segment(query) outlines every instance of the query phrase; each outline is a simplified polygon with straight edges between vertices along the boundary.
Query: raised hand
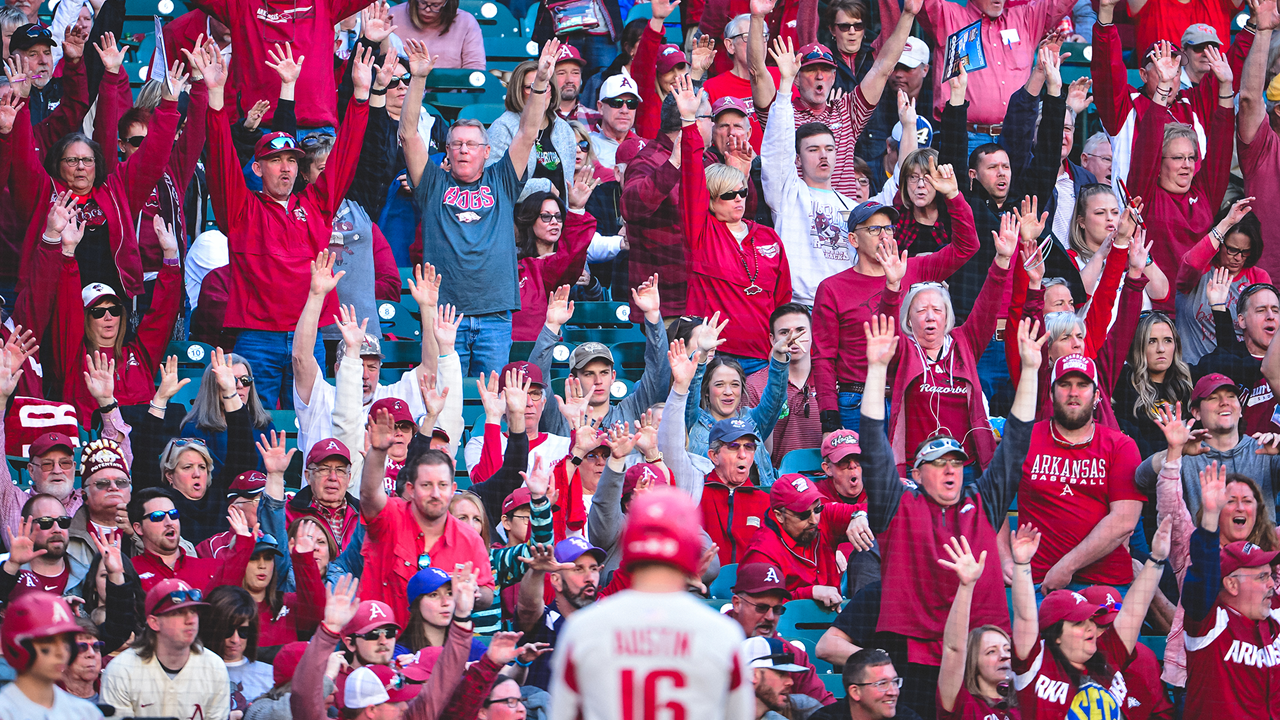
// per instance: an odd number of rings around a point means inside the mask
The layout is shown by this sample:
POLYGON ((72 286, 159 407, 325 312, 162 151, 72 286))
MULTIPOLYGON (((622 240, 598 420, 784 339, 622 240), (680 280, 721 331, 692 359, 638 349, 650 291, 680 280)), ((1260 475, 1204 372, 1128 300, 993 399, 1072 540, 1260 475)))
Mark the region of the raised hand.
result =
POLYGON ((18 114, 24 104, 20 95, 16 92, 12 92, 0 100, 0 135, 8 135, 12 130, 18 114))
POLYGON ((368 435, 370 448, 384 452, 390 447, 394 428, 394 423, 389 412, 380 408, 375 416, 371 416, 368 435))
POLYGON ((295 534, 293 550, 304 556, 313 553, 316 549, 321 532, 320 528, 313 521, 300 524, 295 534))
POLYGON ((167 259, 174 259, 178 258, 179 254, 178 242, 172 226, 166 223, 161 215, 157 214, 153 219, 153 230, 162 249, 163 257, 167 259))
POLYGON ((684 339, 677 339, 670 344, 668 356, 672 374, 672 387, 683 388, 686 392, 697 370, 697 364, 686 351, 684 339))
POLYGON ((452 595, 455 603, 454 614, 454 619, 466 620, 471 616, 477 592, 477 585, 472 562, 467 562, 460 568, 451 573, 452 581, 452 595))
POLYGON ((184 49, 183 52, 187 59, 188 65, 196 70, 201 76, 208 89, 212 92, 220 92, 224 87, 229 75, 229 69, 225 60, 215 44, 210 42, 215 46, 211 49, 208 45, 204 47, 197 47, 194 52, 184 49))
POLYGON ((317 256, 315 260, 310 263, 311 276, 310 293, 318 297, 324 297, 337 288, 338 280, 345 276, 345 271, 333 272, 333 268, 336 260, 336 255, 322 250, 317 256))
POLYGON ((80 61, 83 57, 88 36, 88 32, 79 27, 78 23, 74 23, 65 28, 63 43, 63 55, 69 65, 80 61))
POLYGON ((640 311, 645 314, 660 312, 660 296, 658 284, 658 275, 654 273, 639 286, 632 289, 632 300, 640 311))
POLYGON ((728 340, 720 337, 730 321, 728 317, 721 321, 719 311, 715 311, 711 317, 701 325, 695 327, 691 335, 690 342, 694 345, 696 350, 705 361, 709 354, 728 340))
POLYGON ((934 188, 936 192, 943 195, 949 199, 954 199, 959 193, 958 181, 951 165, 947 164, 938 166, 935 158, 931 157, 929 161, 929 173, 925 176, 927 181, 934 188))
POLYGON ((464 315, 458 311, 450 304, 437 306, 437 314, 435 326, 433 330, 441 356, 451 354, 454 350, 457 333, 464 315))
POLYGON ((266 113, 270 108, 270 103, 266 100, 259 100, 250 108, 243 123, 246 130, 253 131, 257 129, 266 113))
POLYGON ((1049 337, 1048 332, 1036 339, 1040 325, 1039 320, 1034 320, 1030 318, 1024 318, 1019 322, 1017 336, 1019 355, 1023 372, 1038 370, 1042 362, 1043 356, 1042 350, 1049 337))
POLYGON ((715 40, 707 34, 698 38, 691 50, 691 69, 695 76, 700 78, 712 67, 716 53, 715 40))
MULTIPOLYGON (((44 555, 49 551, 43 549, 37 550, 34 546, 34 542, 31 535, 34 529, 34 517, 22 518, 17 534, 5 527, 8 537, 9 557, 5 563, 6 567, 11 563, 18 568, 31 562, 34 558, 44 555)), ((17 575, 16 569, 9 574, 17 575)))
POLYGON ((773 40, 769 53, 773 58, 780 73, 782 81, 794 80, 799 71, 799 60, 795 53, 794 45, 790 37, 784 38, 778 37, 773 40))
POLYGON ((506 411, 506 403, 505 398, 498 388, 499 384, 497 371, 491 371, 487 380, 482 376, 476 380, 479 393, 486 417, 486 424, 498 424, 506 411))
POLYGON ((554 74, 556 61, 561 45, 558 39, 552 38, 543 47, 539 57, 533 86, 535 89, 540 86, 545 89, 554 74))
POLYGON ((918 124, 918 116, 916 104, 916 100, 907 95, 904 91, 898 89, 897 98, 898 118, 906 132, 911 132, 918 124))
POLYGON ((994 243, 998 258, 1008 259, 1013 257, 1018 247, 1020 234, 1019 215, 1013 212, 1005 212, 1001 218, 1000 232, 992 231, 994 243))
POLYGON ((1206 289, 1206 297, 1211 307, 1214 307, 1227 304, 1230 292, 1231 276, 1230 270, 1225 267, 1219 267, 1210 271, 1206 289))
POLYGON ((1152 52, 1153 60, 1158 81, 1163 86, 1172 86, 1176 81, 1180 67, 1180 61, 1173 56, 1171 44, 1166 40, 1161 40, 1152 52))
POLYGON ((1233 81, 1233 72, 1229 63, 1223 53, 1215 45, 1207 45, 1205 52, 1211 70, 1219 82, 1221 87, 1231 88, 1233 81))
POLYGON ((359 588, 359 580, 348 573, 337 580, 332 589, 326 588, 326 603, 324 611, 324 624, 327 630, 337 635, 341 635, 342 630, 356 614, 359 604, 358 592, 359 588))
POLYGON ((170 355, 160 367, 161 381, 157 388, 152 402, 158 408, 167 405, 168 401, 178 393, 180 389, 191 382, 191 378, 180 378, 178 372, 178 359, 176 355, 170 355))
POLYGON ((1227 469, 1225 465, 1217 461, 1213 461, 1199 473, 1202 509, 1201 520, 1202 528, 1211 517, 1214 528, 1205 528, 1215 532, 1220 511, 1227 504, 1227 469))
POLYGON ((1038 204, 1038 198, 1032 194, 1024 197, 1021 203, 1019 214, 1019 227, 1021 239, 1025 242, 1035 243, 1043 232, 1048 216, 1047 212, 1042 213, 1037 216, 1038 204))
POLYGON ((24 56, 14 53, 4 60, 4 70, 13 90, 12 94, 17 96, 21 99, 29 96, 32 84, 29 63, 24 56))
POLYGON ((948 81, 950 104, 954 106, 959 106, 963 105, 966 97, 968 80, 966 70, 962 62, 959 68, 959 73, 948 81))
POLYGON ((553 546, 548 544, 529 543, 529 557, 520 556, 519 560, 526 564, 528 571, 545 573, 572 569, 576 566, 571 563, 561 563, 555 560, 553 546))
POLYGON ((392 53, 387 53, 384 57, 383 63, 378 67, 373 79, 373 88, 380 91, 386 89, 390 84, 399 67, 398 56, 392 53))
POLYGON ((672 91, 676 97, 676 104, 683 121, 691 121, 695 119, 701 103, 698 93, 694 90, 692 81, 685 75, 678 75, 672 91))
POLYGON ((522 652, 524 648, 518 647, 518 643, 522 636, 523 632, 497 632, 490 639, 489 645, 485 655, 499 667, 505 666, 515 660, 522 652))
POLYGON ((1077 79, 1069 85, 1066 104, 1077 116, 1083 113, 1093 101, 1093 97, 1090 91, 1092 82, 1090 78, 1086 76, 1077 79))
POLYGON ((942 546, 949 559, 938 558, 938 564, 955 572, 961 585, 972 586, 979 580, 984 570, 987 551, 983 550, 976 559, 973 554, 967 538, 962 535, 958 538, 953 536, 942 546))
POLYGON ((1028 242, 1023 242, 1021 246, 1020 257, 1029 280, 1029 287, 1039 288, 1045 274, 1043 254, 1037 241, 1028 242))
POLYGON ((411 75, 414 77, 423 78, 427 77, 433 68, 439 56, 430 54, 425 43, 415 39, 405 39, 404 48, 407 56, 411 75))
POLYGON ((504 387, 503 394, 505 398, 506 409, 508 416, 524 413, 528 406, 528 393, 532 383, 531 379, 521 370, 513 368, 507 371, 504 380, 504 387))
POLYGON ((267 48, 268 61, 264 63, 278 74, 282 85, 292 85, 298 82, 305 57, 300 55, 295 60, 290 42, 286 42, 283 47, 277 42, 273 48, 267 48))
POLYGON ((750 143, 747 139, 734 136, 730 136, 726 139, 725 154, 726 164, 738 170, 749 178, 751 171, 751 165, 755 157, 755 152, 750 143))
POLYGON ((185 70, 185 66, 181 60, 175 59, 169 68, 162 86, 162 99, 176 102, 187 86, 190 76, 185 70))
POLYGON ((562 285, 549 295, 545 324, 554 327, 556 332, 571 319, 574 311, 574 303, 569 299, 570 285, 562 285))
POLYGON ((423 263, 413 266, 413 276, 407 280, 411 296, 422 310, 436 307, 439 299, 439 293, 443 278, 430 263, 423 263))
POLYGON ((371 48, 361 44, 351 56, 352 68, 353 96, 359 99, 368 99, 373 80, 375 55, 371 48))
MULTIPOLYGON (((444 387, 442 391, 437 391, 437 379, 434 373, 424 372, 419 378, 420 393, 430 418, 438 418, 443 411, 449 391, 449 387, 444 387)), ((426 428, 423 432, 430 432, 433 428, 426 428)))
POLYGON ((631 452, 635 446, 635 437, 630 431, 626 422, 620 422, 608 428, 607 443, 611 450, 611 457, 618 459, 625 459, 631 452))
POLYGON ((116 365, 114 358, 103 352, 94 352, 85 355, 84 374, 85 383, 90 394, 102 407, 114 403, 114 377, 116 365))
POLYGON ((669 17, 676 7, 680 4, 680 0, 653 0, 651 4, 652 6, 652 16, 655 20, 664 21, 669 17))
POLYGON ((121 541, 120 536, 113 533, 113 537, 109 540, 103 537, 95 526, 89 532, 90 538, 97 551, 102 557, 102 564, 106 569, 109 581, 117 585, 123 584, 124 580, 123 574, 124 570, 120 545, 121 541))
POLYGON ((582 387, 581 381, 571 376, 566 379, 564 386, 564 394, 559 403, 561 413, 569 423, 571 427, 575 429, 585 424, 585 418, 589 405, 589 400, 582 387))
POLYGON ((766 17, 773 12, 777 0, 750 0, 749 7, 749 11, 753 16, 766 17))
POLYGON ((1228 229, 1237 224, 1247 215, 1252 211, 1251 204, 1256 201, 1256 197, 1246 197, 1234 202, 1223 221, 1228 229))
POLYGON ((1041 540, 1041 533, 1033 526, 1023 522, 1011 537, 1011 552, 1014 562, 1021 565, 1028 564, 1035 555, 1041 540))
MULTIPOLYGON (((1191 425, 1194 421, 1187 422, 1182 419, 1182 402, 1178 403, 1172 407, 1165 404, 1156 405, 1153 420, 1161 430, 1168 444, 1170 454, 1181 455, 1183 447, 1192 440, 1193 434, 1191 430, 1191 425)), ((1200 431, 1207 435, 1207 431, 1200 431)))
POLYGON ((1258 31, 1273 30, 1280 26, 1280 13, 1278 13, 1276 0, 1249 0, 1252 18, 1257 25, 1258 31))
POLYGON ((1050 94, 1055 96, 1060 95, 1063 83, 1061 72, 1061 58, 1056 50, 1048 46, 1038 49, 1038 61, 1043 66, 1046 77, 1046 84, 1050 94))
POLYGON ((567 189, 567 204, 570 210, 583 210, 600 181, 593 176, 591 167, 578 168, 575 173, 573 185, 567 189))
POLYGON ((360 347, 364 341, 369 318, 365 318, 357 323, 356 316, 356 311, 353 305, 343 305, 339 304, 339 315, 334 317, 339 327, 344 344, 349 355, 353 352, 358 356, 360 347))
MULTIPOLYGON (((68 225, 72 218, 78 214, 78 204, 75 195, 70 189, 57 195, 48 212, 44 234, 45 238, 53 238, 60 237, 63 231, 68 225)), ((75 244, 79 245, 77 237, 75 244)))
POLYGON ((242 511, 232 504, 228 509, 228 520, 230 528, 236 536, 253 538, 254 534, 248 525, 247 519, 242 511))
POLYGON ((897 350, 897 338, 895 334, 895 319, 882 315, 875 315, 870 322, 864 322, 863 326, 867 341, 866 354, 869 365, 886 366, 890 363, 897 350))
POLYGON ((224 351, 220 348, 215 348, 209 369, 216 377, 221 393, 224 397, 236 393, 236 378, 233 372, 231 364, 226 361, 224 351))
POLYGON ((1257 442, 1258 446, 1255 450, 1255 454, 1264 455, 1276 455, 1280 454, 1280 433, 1254 433, 1250 436, 1257 442))
POLYGON ((552 483, 551 470, 547 465, 546 458, 540 454, 534 456, 534 462, 532 468, 529 472, 521 471, 520 475, 533 498, 541 498, 546 496, 552 483))
POLYGON ((392 22, 391 17, 390 6, 384 2, 375 2, 360 12, 361 30, 362 35, 372 43, 379 44, 388 38, 397 28, 392 22))
POLYGON ((786 358, 789 362, 791 355, 791 346, 808 331, 808 328, 800 327, 789 333, 780 337, 773 342, 772 351, 774 356, 778 358, 786 358))
POLYGON ((1146 242, 1146 232, 1145 228, 1140 227, 1135 230, 1134 236, 1128 246, 1128 268, 1130 277, 1137 278, 1145 271, 1153 242, 1146 242))
POLYGON ((110 32, 105 32, 94 45, 95 50, 99 56, 106 72, 113 74, 117 74, 122 66, 127 50, 117 44, 114 34, 110 32))
POLYGON ((644 412, 639 419, 635 421, 636 426, 635 441, 635 449, 639 451, 647 458, 658 451, 657 436, 658 423, 652 409, 644 412))
POLYGON ((267 474, 283 474, 288 468, 293 457, 297 452, 297 448, 286 450, 286 438, 283 432, 278 433, 273 428, 270 432, 270 438, 265 434, 261 435, 259 440, 255 443, 258 451, 263 460, 264 469, 267 474))

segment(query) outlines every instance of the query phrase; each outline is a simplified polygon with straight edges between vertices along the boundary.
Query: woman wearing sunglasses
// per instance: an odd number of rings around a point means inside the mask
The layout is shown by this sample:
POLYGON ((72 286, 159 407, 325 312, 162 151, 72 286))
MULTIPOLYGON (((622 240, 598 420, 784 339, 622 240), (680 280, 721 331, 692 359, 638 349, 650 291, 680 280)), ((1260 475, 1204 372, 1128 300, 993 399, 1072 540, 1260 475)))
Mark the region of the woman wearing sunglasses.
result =
MULTIPOLYGON (((200 388, 190 410, 182 420, 181 436, 201 440, 211 455, 213 472, 219 472, 226 463, 227 449, 227 419, 223 408, 218 376, 207 367, 200 380, 200 388)), ((254 379, 251 365, 243 356, 228 352, 224 358, 231 366, 236 392, 248 410, 251 424, 249 442, 253 442, 258 435, 268 434, 276 429, 270 414, 263 406, 254 387, 254 379)), ((264 470, 260 461, 256 469, 264 470)))
POLYGON ((81 629, 75 636, 76 651, 73 659, 64 670, 60 686, 70 694, 96 704, 100 695, 100 679, 104 663, 105 645, 98 637, 96 626, 83 618, 79 618, 81 629))
MULTIPOLYGON (((568 122, 558 115, 560 100, 558 84, 551 82, 548 86, 549 97, 537 138, 528 160, 526 192, 555 188, 561 197, 565 197, 567 187, 574 182, 577 152, 577 138, 568 122)), ((504 102, 506 110, 488 129, 491 152, 485 166, 492 165, 504 159, 508 148, 519 130, 521 114, 532 92, 538 65, 537 61, 524 61, 513 70, 504 102)))
POLYGON ((513 314, 513 341, 535 341, 545 322, 549 294, 562 285, 572 285, 578 281, 586 265, 587 251, 596 233, 596 219, 584 210, 591 193, 599 183, 583 169, 578 175, 568 193, 568 208, 560 197, 549 192, 533 192, 517 205, 515 215, 515 230, 518 255, 521 308, 513 314))

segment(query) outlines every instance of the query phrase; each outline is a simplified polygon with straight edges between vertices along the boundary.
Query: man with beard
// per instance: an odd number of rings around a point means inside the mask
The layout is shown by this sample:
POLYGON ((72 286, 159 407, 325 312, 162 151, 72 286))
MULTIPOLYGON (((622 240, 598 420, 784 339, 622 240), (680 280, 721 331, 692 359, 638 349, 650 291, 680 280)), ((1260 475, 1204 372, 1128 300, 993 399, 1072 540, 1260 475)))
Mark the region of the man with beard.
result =
MULTIPOLYGON (((581 537, 569 537, 556 543, 553 549, 545 545, 530 545, 532 558, 520 558, 530 566, 520 582, 516 616, 516 629, 524 632, 524 640, 554 646, 567 618, 577 611, 596 601, 601 569, 607 556, 604 550, 594 547, 581 537), (544 604, 544 588, 548 574, 556 596, 551 604, 544 604)), ((550 655, 538 657, 529 668, 525 684, 549 690, 551 681, 551 666, 550 655)))
POLYGON ((483 610, 492 604, 495 583, 489 561, 488 551, 479 535, 447 511, 457 488, 452 457, 438 450, 427 450, 415 458, 401 471, 407 479, 402 497, 388 497, 384 490, 385 462, 394 431, 392 416, 381 408, 371 419, 369 438, 370 448, 366 455, 360 483, 360 510, 367 527, 368 539, 363 548, 365 567, 361 585, 361 599, 385 601, 395 612, 395 619, 402 628, 408 624, 407 578, 400 568, 433 566, 450 573, 469 562, 475 569, 479 591, 476 607, 483 610))
POLYGON ((60 596, 80 584, 87 572, 87 566, 70 557, 66 553, 71 518, 67 516, 60 502, 52 496, 39 494, 32 497, 23 508, 21 528, 9 540, 10 553, 0 570, 0 596, 14 599, 28 592, 40 591, 60 596))
POLYGON ((1050 380, 1054 417, 1034 424, 1029 450, 1025 456, 1018 493, 1019 521, 1043 529, 1043 540, 1032 562, 1033 580, 1039 583, 1041 593, 1096 584, 1110 585, 1123 591, 1133 580, 1133 567, 1123 542, 1132 532, 1139 517, 1144 496, 1138 492, 1133 480, 1140 457, 1134 440, 1094 421, 1094 406, 1098 400, 1097 373, 1093 360, 1073 353, 1057 359, 1050 380))
POLYGON ((334 680, 339 687, 350 672, 360 667, 392 664, 396 639, 403 629, 394 619, 394 613, 387 604, 379 601, 363 601, 359 605, 353 617, 342 629, 342 641, 347 669, 334 680))
POLYGON ((244 568, 253 549, 252 531, 245 522, 243 514, 232 505, 227 518, 238 540, 232 544, 232 554, 221 559, 200 558, 180 546, 181 520, 172 498, 173 491, 165 488, 146 488, 132 499, 129 506, 129 518, 135 535, 141 539, 142 553, 133 558, 134 567, 138 571, 142 589, 146 592, 164 580, 178 578, 195 587, 210 589, 219 585, 227 584, 239 586, 242 582, 244 568))
POLYGON ((127 508, 130 501, 132 484, 129 472, 129 461, 118 444, 111 440, 100 438, 87 445, 83 452, 82 481, 85 504, 74 512, 68 538, 67 555, 87 567, 98 549, 91 536, 91 532, 111 540, 117 533, 133 535, 128 521, 127 508))
POLYGON ((792 705, 792 694, 794 687, 794 674, 808 669, 795 663, 794 647, 782 639, 756 636, 747 638, 743 645, 752 675, 755 694, 755 711, 753 717, 757 720, 784 720, 792 705))
POLYGON ((568 121, 579 121, 593 131, 596 129, 601 119, 601 113, 578 102, 583 84, 583 69, 586 63, 576 48, 567 43, 562 45, 556 59, 553 80, 560 92, 560 105, 557 111, 560 117, 568 121))

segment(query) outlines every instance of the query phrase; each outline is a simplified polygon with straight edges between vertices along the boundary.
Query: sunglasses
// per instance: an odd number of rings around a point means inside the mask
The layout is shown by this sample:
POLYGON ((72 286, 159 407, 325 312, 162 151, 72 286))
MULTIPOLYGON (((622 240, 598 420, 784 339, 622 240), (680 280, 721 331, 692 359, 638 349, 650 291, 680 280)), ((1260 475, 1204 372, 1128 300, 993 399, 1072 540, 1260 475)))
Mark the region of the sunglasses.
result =
POLYGON ((550 213, 544 212, 539 214, 539 218, 545 223, 563 223, 563 215, 559 213, 550 213))
POLYGON ((102 654, 105 644, 103 641, 87 642, 80 641, 76 643, 77 649, 79 653, 85 653, 91 650, 91 649, 98 654, 102 654))
POLYGON ((173 520, 179 520, 179 512, 176 508, 166 511, 154 511, 144 516, 144 518, 154 523, 162 522, 166 516, 173 520))
POLYGON ((584 151, 584 152, 589 150, 591 146, 590 142, 586 140, 580 140, 577 144, 578 149, 584 151))
POLYGON ((236 382, 239 386, 247 388, 252 386, 254 381, 253 377, 247 375, 235 377, 236 382))
POLYGON ((411 80, 411 73, 405 73, 398 76, 393 76, 388 84, 387 89, 392 89, 397 87, 402 84, 407 86, 411 80))
POLYGON ((269 142, 268 147, 273 150, 292 149, 297 149, 297 144, 292 136, 278 136, 269 142))
POLYGON ((367 641, 376 641, 382 639, 394 639, 398 636, 399 632, 395 627, 380 627, 362 634, 354 636, 367 641))
POLYGON ((837 30, 842 33, 854 30, 861 32, 865 30, 865 24, 860 21, 847 23, 835 23, 834 25, 837 30))
POLYGON ((28 28, 25 32, 25 36, 32 38, 40 38, 51 39, 52 35, 49 29, 39 25, 37 25, 28 28))
POLYGON ((49 530, 56 524, 62 529, 69 529, 72 519, 70 516, 53 517, 47 516, 33 519, 33 524, 41 530, 49 530))
POLYGON ((91 318, 96 319, 101 319, 109 314, 113 317, 121 317, 123 313, 123 306, 119 305, 110 305, 92 308, 87 311, 91 318))
POLYGON ((93 483, 92 487, 99 491, 105 491, 112 487, 123 490, 131 488, 131 480, 127 478, 118 478, 114 479, 107 479, 99 480, 93 483))
POLYGON ((809 510, 803 511, 804 512, 789 511, 798 521, 806 521, 811 517, 822 513, 824 508, 823 504, 820 503, 809 510))
POLYGON ((257 636, 257 633, 255 628, 251 626, 238 626, 237 628, 231 629, 227 635, 228 639, 237 635, 243 640, 251 640, 257 636))
POLYGON ((142 135, 132 136, 123 140, 125 142, 135 148, 139 148, 147 137, 142 135))
POLYGON ((747 606, 753 609, 761 615, 766 615, 771 612, 780 617, 786 612, 786 608, 784 604, 773 605, 760 603, 755 603, 748 600, 742 595, 736 596, 747 606))
POLYGON ((156 609, 159 609, 165 600, 174 605, 180 604, 188 601, 193 602, 201 602, 203 598, 202 592, 198 589, 172 591, 169 593, 152 607, 153 614, 156 609))
POLYGON ((802 63, 817 60, 821 60, 834 65, 834 58, 830 53, 819 50, 813 50, 802 57, 802 63))
POLYGON ((612 98, 601 101, 606 105, 614 109, 619 109, 625 106, 627 109, 636 109, 639 105, 639 100, 634 98, 630 99, 612 98))
POLYGON ((748 189, 744 188, 739 190, 722 193, 717 197, 722 200, 729 201, 738 198, 746 199, 749 193, 748 189))

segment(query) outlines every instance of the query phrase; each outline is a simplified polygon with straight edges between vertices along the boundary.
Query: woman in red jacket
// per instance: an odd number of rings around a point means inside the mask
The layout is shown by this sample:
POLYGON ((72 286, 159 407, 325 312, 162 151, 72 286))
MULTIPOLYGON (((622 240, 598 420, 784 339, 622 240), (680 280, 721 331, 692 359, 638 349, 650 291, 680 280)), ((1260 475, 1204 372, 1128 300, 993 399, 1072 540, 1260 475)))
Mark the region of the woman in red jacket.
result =
POLYGON ((323 617, 325 604, 325 590, 314 553, 318 538, 323 538, 323 532, 312 523, 303 523, 292 540, 291 557, 297 592, 280 593, 276 558, 282 552, 275 538, 269 535, 259 537, 243 570, 241 586, 251 595, 258 607, 258 644, 259 648, 279 646, 308 637, 313 633, 323 617))
POLYGON ((771 353, 769 316, 775 308, 792 300, 791 275, 783 243, 772 229, 744 219, 748 179, 737 169, 719 163, 702 169, 704 143, 696 119, 700 100, 687 76, 676 80, 676 103, 683 127, 680 153, 673 153, 670 162, 681 170, 681 209, 687 238, 690 273, 686 313, 709 318, 717 311, 731 320, 730 330, 720 352, 740 358, 748 375, 765 366, 771 353))
POLYGON ((586 263, 587 250, 596 232, 596 219, 584 210, 591 193, 600 182, 581 169, 575 177, 573 187, 568 190, 568 213, 561 198, 549 192, 533 192, 518 204, 515 213, 515 227, 518 255, 521 308, 513 314, 513 341, 535 341, 545 322, 548 294, 561 285, 576 283, 586 263))

